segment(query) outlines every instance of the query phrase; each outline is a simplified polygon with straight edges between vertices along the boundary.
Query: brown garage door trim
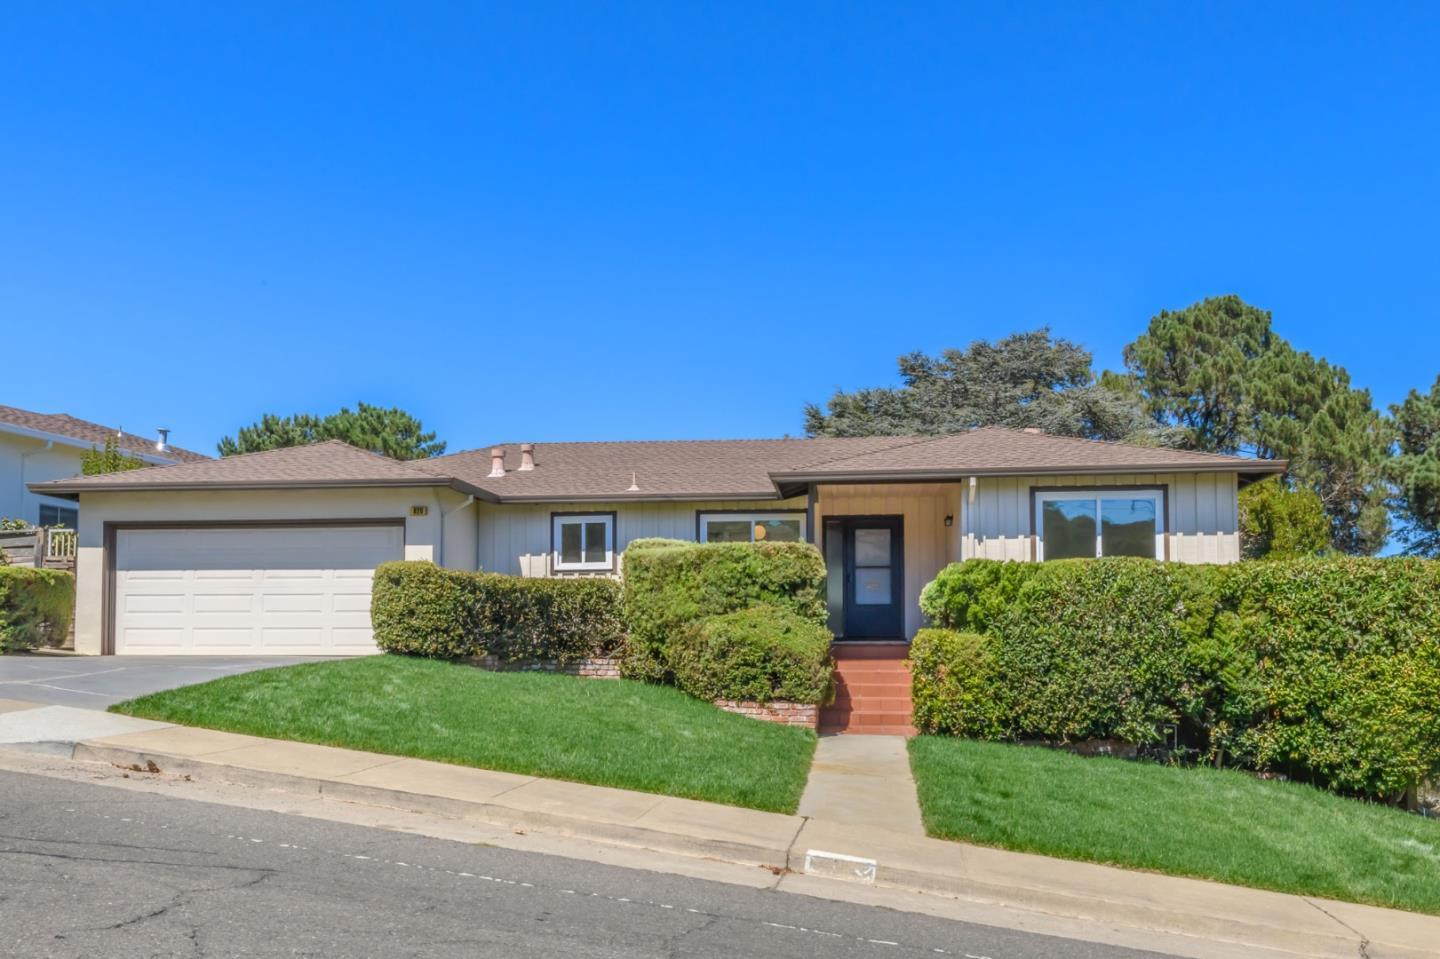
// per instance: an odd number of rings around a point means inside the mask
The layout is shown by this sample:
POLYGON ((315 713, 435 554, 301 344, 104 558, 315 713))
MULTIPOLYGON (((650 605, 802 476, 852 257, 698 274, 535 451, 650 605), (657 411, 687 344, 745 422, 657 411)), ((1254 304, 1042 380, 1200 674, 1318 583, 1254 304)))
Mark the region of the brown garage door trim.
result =
POLYGON ((399 526, 402 532, 402 551, 405 541, 405 518, 322 519, 304 520, 170 521, 115 521, 102 523, 102 542, 104 553, 104 594, 102 598, 102 655, 114 655, 116 651, 115 604, 117 561, 117 533, 121 531, 138 530, 234 529, 241 528, 314 528, 399 526))

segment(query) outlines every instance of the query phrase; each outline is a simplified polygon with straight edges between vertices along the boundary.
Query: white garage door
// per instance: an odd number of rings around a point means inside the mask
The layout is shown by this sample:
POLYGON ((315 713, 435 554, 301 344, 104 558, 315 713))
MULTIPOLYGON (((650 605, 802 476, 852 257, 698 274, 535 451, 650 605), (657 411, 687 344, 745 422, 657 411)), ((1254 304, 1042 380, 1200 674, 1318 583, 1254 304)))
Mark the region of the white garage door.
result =
POLYGON ((271 527, 123 530, 116 531, 114 619, 115 652, 133 654, 360 654, 376 652, 369 621, 372 572, 379 563, 403 558, 403 527, 396 525, 343 527, 271 527))

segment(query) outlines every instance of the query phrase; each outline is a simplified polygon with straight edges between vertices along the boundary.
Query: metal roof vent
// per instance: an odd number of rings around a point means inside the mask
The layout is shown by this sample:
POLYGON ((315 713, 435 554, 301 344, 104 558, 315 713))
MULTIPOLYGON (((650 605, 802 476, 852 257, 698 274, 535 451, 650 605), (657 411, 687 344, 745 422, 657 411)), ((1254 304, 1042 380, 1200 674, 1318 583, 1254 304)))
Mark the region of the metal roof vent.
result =
POLYGON ((501 477, 505 475, 504 456, 504 452, 503 448, 492 448, 490 452, 492 464, 491 470, 489 474, 490 477, 501 477))
POLYGON ((158 437, 155 445, 155 449, 160 452, 165 452, 168 447, 168 437, 171 429, 163 428, 158 428, 158 437))
POLYGON ((521 460, 520 471, 530 471, 534 469, 534 451, 535 447, 533 443, 525 443, 520 445, 521 460))
POLYGON ((637 474, 632 471, 632 481, 629 487, 627 488, 627 492, 639 492, 640 488, 637 481, 637 474))

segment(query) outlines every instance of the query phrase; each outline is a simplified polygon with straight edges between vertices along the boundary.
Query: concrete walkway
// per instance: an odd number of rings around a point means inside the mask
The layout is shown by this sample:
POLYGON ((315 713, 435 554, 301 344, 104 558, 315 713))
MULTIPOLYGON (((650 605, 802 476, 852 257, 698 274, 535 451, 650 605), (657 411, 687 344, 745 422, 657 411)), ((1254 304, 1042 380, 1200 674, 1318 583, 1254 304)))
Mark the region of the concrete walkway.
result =
MULTIPOLYGON (((498 825, 515 832, 535 832, 841 879, 1014 908, 1038 916, 1057 917, 1244 947, 1244 954, 1349 959, 1357 955, 1403 959, 1435 956, 1440 937, 1440 918, 1011 852, 939 840, 862 823, 822 819, 824 788, 812 798, 813 815, 779 815, 689 800, 335 748, 161 724, 151 728, 77 742, 73 758, 143 770, 151 762, 172 781, 225 782, 305 796, 498 825)), ((899 763, 904 748, 848 744, 859 737, 837 737, 835 782, 843 786, 857 779, 839 769, 856 758, 850 750, 876 749, 879 761, 899 763)), ((42 709, 0 713, 0 728, 9 722, 42 709)))
POLYGON ((799 806, 799 815, 850 826, 878 828, 905 835, 924 836, 924 830, 914 782, 908 760, 905 737, 897 735, 824 735, 819 740, 809 778, 799 806))

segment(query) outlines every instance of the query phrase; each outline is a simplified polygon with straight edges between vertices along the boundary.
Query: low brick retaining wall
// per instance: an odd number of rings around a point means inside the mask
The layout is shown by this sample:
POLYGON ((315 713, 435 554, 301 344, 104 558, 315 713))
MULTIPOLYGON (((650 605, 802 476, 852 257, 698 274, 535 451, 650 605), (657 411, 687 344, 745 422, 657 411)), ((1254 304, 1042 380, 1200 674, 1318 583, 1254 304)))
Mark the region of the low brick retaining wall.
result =
POLYGON ((722 700, 714 700, 714 705, 726 711, 749 717, 755 719, 790 726, 799 726, 814 729, 818 726, 819 707, 815 705, 776 701, 764 704, 753 701, 722 700))
POLYGON ((558 673, 586 678, 609 679, 620 679, 620 661, 618 657, 597 657, 564 664, 552 660, 507 662, 491 655, 468 659, 469 664, 492 671, 543 672, 558 673))

